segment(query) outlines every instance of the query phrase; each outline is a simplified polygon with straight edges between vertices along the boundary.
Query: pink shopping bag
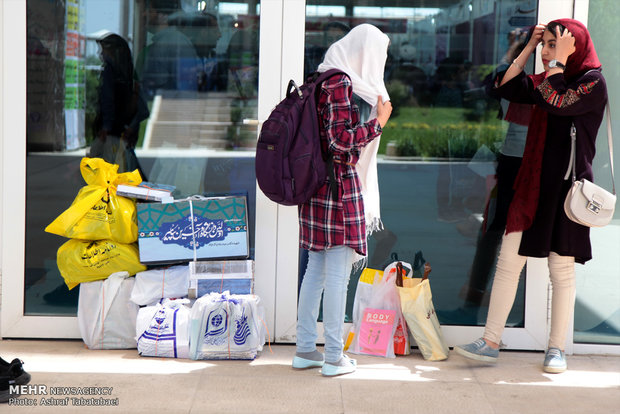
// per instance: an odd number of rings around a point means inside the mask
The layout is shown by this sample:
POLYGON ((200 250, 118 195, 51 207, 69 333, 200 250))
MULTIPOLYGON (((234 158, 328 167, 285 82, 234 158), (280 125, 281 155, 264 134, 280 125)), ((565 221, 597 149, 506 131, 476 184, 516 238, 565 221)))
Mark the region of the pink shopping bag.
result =
POLYGON ((392 340, 394 332, 394 324, 396 316, 396 311, 382 309, 366 308, 363 314, 363 318, 361 322, 359 336, 359 352, 365 354, 381 356, 386 356, 389 347, 393 346, 392 340))

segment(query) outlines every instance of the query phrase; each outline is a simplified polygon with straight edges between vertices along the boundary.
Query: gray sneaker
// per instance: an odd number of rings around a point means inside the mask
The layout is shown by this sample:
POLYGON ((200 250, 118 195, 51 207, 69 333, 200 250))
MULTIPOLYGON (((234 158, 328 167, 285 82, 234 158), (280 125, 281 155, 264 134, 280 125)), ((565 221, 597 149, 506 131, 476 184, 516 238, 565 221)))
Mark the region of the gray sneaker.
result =
POLYGON ((567 365, 566 360, 564 352, 557 348, 549 348, 546 353, 544 362, 543 367, 544 372, 551 373, 561 373, 567 370, 567 365))
POLYGON ((480 338, 475 341, 469 344, 455 346, 454 349, 457 353, 465 357, 479 361, 488 362, 492 363, 496 362, 499 355, 499 349, 495 349, 491 347, 485 342, 483 338, 480 338))

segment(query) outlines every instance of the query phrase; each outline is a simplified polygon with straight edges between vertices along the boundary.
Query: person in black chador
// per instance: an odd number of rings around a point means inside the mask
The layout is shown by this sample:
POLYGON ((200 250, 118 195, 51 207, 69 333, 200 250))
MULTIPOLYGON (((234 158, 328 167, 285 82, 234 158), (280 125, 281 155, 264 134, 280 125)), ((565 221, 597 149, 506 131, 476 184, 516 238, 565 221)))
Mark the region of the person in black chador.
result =
MULTIPOLYGON (((94 140, 91 145, 89 156, 102 158, 108 162, 119 164, 119 172, 131 171, 137 168, 140 169, 137 159, 133 150, 137 144, 140 122, 149 116, 149 111, 135 76, 131 52, 127 42, 119 35, 108 33, 97 40, 101 50, 101 57, 103 64, 98 91, 97 113, 93 125, 94 140)), ((147 179, 141 170, 142 179, 147 179)))

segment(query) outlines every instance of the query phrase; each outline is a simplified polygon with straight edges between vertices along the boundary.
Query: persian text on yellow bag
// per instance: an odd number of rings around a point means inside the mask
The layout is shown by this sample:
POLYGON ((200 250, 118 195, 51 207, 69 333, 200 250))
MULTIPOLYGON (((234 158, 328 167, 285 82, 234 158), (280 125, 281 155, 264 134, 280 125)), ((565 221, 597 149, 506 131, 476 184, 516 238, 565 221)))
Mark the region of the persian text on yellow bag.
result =
POLYGON ((108 239, 123 243, 131 243, 137 241, 137 231, 136 208, 134 200, 116 195, 116 188, 118 184, 138 185, 142 180, 138 170, 126 173, 117 174, 118 165, 110 164, 99 158, 85 158, 81 160, 80 169, 83 177, 87 185, 82 188, 74 200, 71 206, 46 227, 45 231, 65 237, 86 240, 97 240, 108 239))
POLYGON ((117 272, 126 271, 131 275, 146 270, 146 266, 142 265, 139 260, 137 244, 123 244, 109 240, 89 241, 84 241, 76 239, 70 239, 57 250, 57 264, 61 274, 70 290, 80 283, 104 279, 117 272))

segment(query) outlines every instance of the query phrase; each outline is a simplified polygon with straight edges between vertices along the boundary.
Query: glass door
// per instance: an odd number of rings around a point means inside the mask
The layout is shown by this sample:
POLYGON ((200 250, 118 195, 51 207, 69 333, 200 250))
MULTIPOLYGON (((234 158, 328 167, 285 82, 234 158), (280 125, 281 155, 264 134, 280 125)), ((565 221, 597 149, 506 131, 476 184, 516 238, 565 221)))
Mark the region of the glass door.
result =
MULTIPOLYGON (((617 254, 620 247, 620 221, 616 210, 616 216, 609 225, 603 228, 591 228, 591 237, 593 253, 593 261, 577 268, 577 290, 573 338, 573 353, 603 353, 616 354, 620 353, 620 258, 617 254)), ((613 52, 613 44, 605 40, 617 36, 618 30, 616 26, 611 24, 612 16, 616 16, 620 9, 620 3, 601 0, 589 0, 589 11, 582 7, 576 11, 579 20, 586 22, 604 70, 608 92, 617 90, 620 79, 617 73, 605 70, 618 64, 618 55, 613 52)), ((596 142, 596 156, 594 160, 594 171, 595 181, 606 188, 612 188, 609 160, 609 154, 606 125, 607 120, 603 120, 596 142)), ((614 140, 614 145, 617 149, 620 145, 618 135, 619 103, 614 93, 609 93, 609 102, 612 115, 612 127, 616 134, 614 140)), ((618 156, 615 154, 615 165, 618 166, 618 156)))
POLYGON ((3 3, 3 30, 12 30, 11 38, 26 39, 1 50, 11 82, 3 83, 4 119, 26 120, 11 123, 11 131, 3 131, 3 176, 6 181, 13 176, 26 176, 25 182, 13 181, 3 188, 3 278, 2 337, 80 337, 76 317, 79 287, 68 290, 56 261, 58 248, 68 239, 44 231, 45 227, 69 206, 85 183, 80 173, 80 161, 84 156, 100 157, 129 170, 138 168, 146 181, 174 186, 174 198, 202 195, 241 194, 247 197, 250 240, 250 258, 256 260, 256 291, 263 299, 271 332, 273 326, 275 269, 275 233, 276 207, 255 192, 254 151, 259 119, 264 119, 280 97, 280 48, 272 45, 282 42, 282 1, 261 1, 127 0, 112 2, 93 0, 26 0, 3 3), (122 142, 128 148, 122 161, 110 150, 122 142))
MULTIPOLYGON (((369 237, 368 267, 383 269, 395 258, 412 264, 418 251, 433 268, 430 276, 434 304, 449 346, 470 341, 481 335, 486 316, 495 260, 503 232, 497 186, 497 160, 508 158, 508 171, 502 178, 518 167, 524 144, 524 128, 512 128, 503 118, 507 104, 487 95, 485 88, 492 73, 499 65, 509 62, 511 47, 521 33, 548 14, 561 13, 557 10, 540 10, 537 1, 451 1, 431 6, 422 1, 364 2, 363 7, 348 1, 306 1, 303 66, 305 74, 315 71, 329 45, 360 23, 372 23, 391 38, 384 78, 395 110, 381 137, 378 166, 382 219, 385 229, 369 237)), ((532 259, 524 270, 513 309, 502 341, 511 349, 544 349, 546 343, 547 291, 546 261, 532 259)), ((295 342, 296 293, 304 270, 304 256, 291 236, 291 244, 279 245, 278 256, 300 257, 300 267, 288 269, 299 276, 285 285, 278 284, 277 340, 295 342)), ((350 323, 358 273, 353 273, 350 278, 346 322, 350 323)), ((278 226, 297 227, 295 214, 285 223, 280 221, 278 226)), ((533 57, 527 70, 534 70, 533 57)))

